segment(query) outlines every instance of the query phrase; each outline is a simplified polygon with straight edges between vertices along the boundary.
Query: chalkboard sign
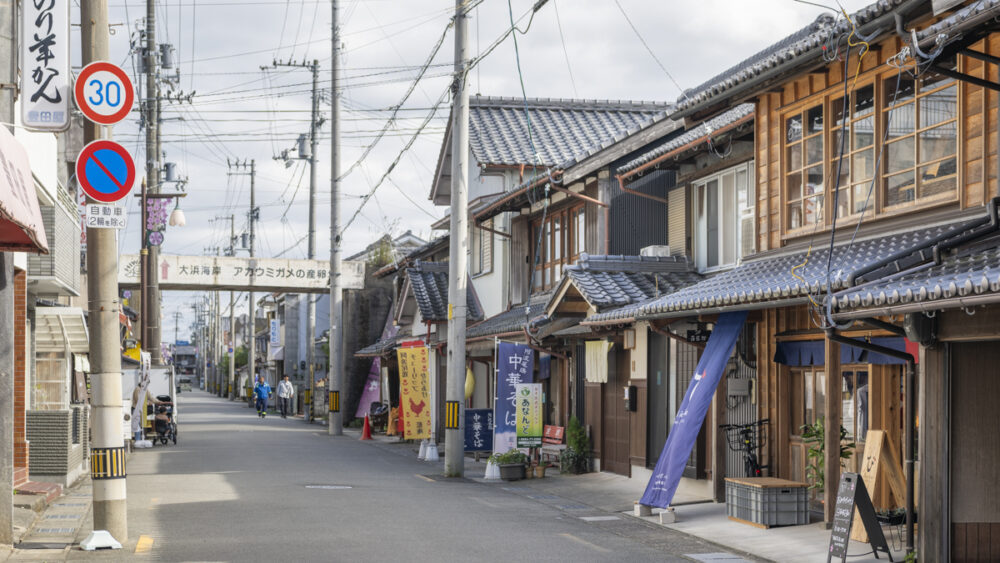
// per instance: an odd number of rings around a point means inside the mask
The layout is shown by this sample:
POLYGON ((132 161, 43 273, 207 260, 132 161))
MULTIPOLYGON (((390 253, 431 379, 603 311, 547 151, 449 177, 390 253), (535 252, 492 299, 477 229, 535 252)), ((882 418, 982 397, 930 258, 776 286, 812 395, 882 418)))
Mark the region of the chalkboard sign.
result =
POLYGON ((857 509, 869 539, 873 553, 878 559, 878 552, 882 551, 888 555, 890 563, 893 559, 880 525, 876 519, 875 510, 864 482, 857 473, 843 472, 841 476, 838 488, 834 517, 832 525, 827 563, 831 562, 835 557, 840 559, 842 563, 846 561, 851 532, 854 510, 857 509))

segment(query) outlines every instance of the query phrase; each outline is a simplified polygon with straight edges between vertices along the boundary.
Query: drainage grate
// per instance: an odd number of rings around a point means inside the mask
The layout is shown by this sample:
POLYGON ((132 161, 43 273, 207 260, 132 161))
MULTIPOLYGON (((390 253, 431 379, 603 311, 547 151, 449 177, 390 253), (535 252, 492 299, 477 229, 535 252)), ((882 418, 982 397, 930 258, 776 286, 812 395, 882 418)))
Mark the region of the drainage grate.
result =
POLYGON ((61 520, 78 519, 82 517, 82 514, 78 515, 72 514, 51 514, 45 516, 44 519, 49 520, 61 520))
POLYGON ((14 546, 18 549, 26 550, 47 549, 61 550, 72 544, 68 543, 50 542, 23 542, 14 546))
POLYGON ((352 486, 344 485, 329 485, 315 484, 313 485, 305 485, 305 488, 310 489, 336 490, 352 489, 352 486))
POLYGON ((61 508, 66 507, 84 507, 88 506, 89 503, 58 503, 53 505, 55 507, 61 508))
POLYGON ((40 534, 71 534, 76 532, 76 528, 39 528, 34 531, 40 534))

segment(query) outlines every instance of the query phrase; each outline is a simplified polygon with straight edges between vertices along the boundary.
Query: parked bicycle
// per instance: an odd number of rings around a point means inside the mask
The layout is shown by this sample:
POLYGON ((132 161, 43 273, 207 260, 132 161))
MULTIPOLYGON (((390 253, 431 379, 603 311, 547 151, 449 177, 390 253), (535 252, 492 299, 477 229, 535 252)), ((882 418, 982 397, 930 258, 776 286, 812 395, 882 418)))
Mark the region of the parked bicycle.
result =
POLYGON ((732 424, 720 425, 720 429, 726 431, 727 439, 730 449, 736 452, 742 452, 746 477, 762 477, 762 469, 767 469, 768 465, 761 465, 759 461, 758 450, 766 444, 766 430, 770 420, 765 418, 749 424, 732 424))

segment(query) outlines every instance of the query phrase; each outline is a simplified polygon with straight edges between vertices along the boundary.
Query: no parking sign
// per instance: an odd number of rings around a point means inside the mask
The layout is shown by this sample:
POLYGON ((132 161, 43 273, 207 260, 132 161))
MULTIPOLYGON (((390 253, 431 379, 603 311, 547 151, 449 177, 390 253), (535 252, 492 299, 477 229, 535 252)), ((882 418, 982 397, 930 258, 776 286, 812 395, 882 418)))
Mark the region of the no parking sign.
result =
POLYGON ((96 140, 85 146, 78 156, 76 164, 76 174, 77 180, 83 191, 94 200, 105 203, 111 203, 122 199, 130 192, 136 177, 136 171, 134 161, 126 149, 119 144, 108 140, 96 140))

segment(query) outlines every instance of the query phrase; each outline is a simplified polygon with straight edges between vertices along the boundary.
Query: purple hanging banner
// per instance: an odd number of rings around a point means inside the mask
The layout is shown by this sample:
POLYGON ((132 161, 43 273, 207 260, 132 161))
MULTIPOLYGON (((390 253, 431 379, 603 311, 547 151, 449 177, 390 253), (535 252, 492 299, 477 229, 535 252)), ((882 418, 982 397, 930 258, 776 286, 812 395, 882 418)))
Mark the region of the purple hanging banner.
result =
POLYGON ((664 508, 668 507, 676 491, 680 479, 729 358, 748 314, 743 311, 721 314, 707 343, 690 384, 670 430, 663 450, 640 502, 644 505, 664 508))
POLYGON ((504 453, 516 447, 516 423, 517 419, 515 385, 521 383, 533 383, 534 354, 533 350, 524 344, 500 342, 498 346, 498 374, 496 396, 496 424, 494 438, 494 451, 504 453))
MULTIPOLYGON (((380 400, 381 364, 381 357, 377 357, 373 360, 355 415, 356 418, 363 418, 369 411, 372 403, 380 400)), ((391 313, 384 328, 381 338, 382 340, 396 337, 399 328, 392 323, 392 317, 391 313)))

